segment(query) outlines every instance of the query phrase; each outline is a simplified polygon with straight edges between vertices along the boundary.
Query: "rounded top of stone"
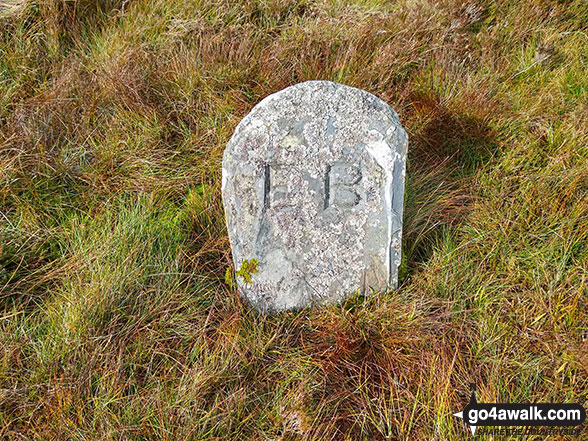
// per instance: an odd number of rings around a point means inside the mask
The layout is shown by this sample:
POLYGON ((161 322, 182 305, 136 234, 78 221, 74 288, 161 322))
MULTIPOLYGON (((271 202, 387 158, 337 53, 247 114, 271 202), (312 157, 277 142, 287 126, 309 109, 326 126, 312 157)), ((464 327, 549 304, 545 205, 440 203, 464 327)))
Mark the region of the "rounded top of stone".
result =
MULTIPOLYGON (((293 160, 297 157, 319 154, 326 160, 331 160, 328 146, 359 145, 376 142, 384 139, 389 140, 404 132, 396 112, 385 102, 373 94, 357 88, 325 80, 312 80, 293 85, 272 94, 261 100, 242 120, 237 126, 234 134, 227 145, 225 156, 230 152, 242 153, 250 160, 257 158, 257 162, 266 162, 280 155, 287 160, 293 160), (294 152, 293 146, 289 146, 289 138, 302 135, 306 148, 294 152)), ((393 152, 395 142, 388 142, 384 149, 393 152)))
POLYGON ((314 115, 336 112, 349 112, 358 117, 363 112, 366 117, 373 117, 373 111, 378 111, 389 113, 391 118, 398 122, 398 115, 388 104, 373 94, 361 89, 327 80, 310 80, 292 85, 269 95, 256 104, 251 111, 239 125, 243 123, 247 118, 253 117, 262 109, 270 107, 276 113, 276 117, 284 113, 288 113, 288 109, 281 106, 273 108, 275 104, 289 102, 294 105, 302 106, 305 111, 304 106, 309 103, 313 103, 314 108, 310 109, 314 115), (341 107, 340 102, 354 103, 356 107, 341 107))
POLYGON ((342 89, 348 92, 367 96, 381 101, 378 97, 364 90, 351 86, 327 80, 309 80, 289 86, 279 91, 269 95, 260 101, 257 105, 261 104, 265 101, 269 99, 278 97, 282 95, 287 95, 296 91, 305 91, 311 94, 317 93, 328 94, 335 96, 338 90, 342 89))

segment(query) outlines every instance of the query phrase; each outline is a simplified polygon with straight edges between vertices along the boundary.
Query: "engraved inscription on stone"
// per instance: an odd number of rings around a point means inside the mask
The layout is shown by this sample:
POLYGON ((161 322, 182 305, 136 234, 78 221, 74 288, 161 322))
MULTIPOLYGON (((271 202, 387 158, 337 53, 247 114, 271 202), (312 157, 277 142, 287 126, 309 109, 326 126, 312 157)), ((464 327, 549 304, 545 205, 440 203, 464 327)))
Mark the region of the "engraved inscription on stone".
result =
POLYGON ((266 207, 280 207, 284 208, 292 206, 288 197, 288 180, 287 178, 290 168, 286 166, 277 164, 267 164, 264 171, 265 187, 265 193, 264 195, 266 207))
POLYGON ((239 292, 256 308, 266 311, 275 311, 339 301, 357 292, 383 291, 396 286, 400 262, 405 163, 408 138, 393 109, 375 96, 361 90, 326 81, 310 81, 289 87, 264 99, 240 122, 226 148, 223 159, 222 191, 229 236, 235 267, 239 269, 245 260, 255 259, 259 262, 250 284, 238 278, 239 292))

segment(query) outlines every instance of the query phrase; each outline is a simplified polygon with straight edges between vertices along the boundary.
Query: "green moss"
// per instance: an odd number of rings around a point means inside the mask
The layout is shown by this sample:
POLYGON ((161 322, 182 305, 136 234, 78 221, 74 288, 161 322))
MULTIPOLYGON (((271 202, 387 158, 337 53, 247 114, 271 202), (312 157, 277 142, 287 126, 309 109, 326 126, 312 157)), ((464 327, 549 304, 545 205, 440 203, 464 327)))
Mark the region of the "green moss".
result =
POLYGON ((259 263, 257 259, 251 259, 249 260, 244 260, 241 265, 240 269, 236 272, 236 276, 243 277, 245 283, 249 284, 252 282, 251 278, 252 274, 258 273, 257 267, 259 263))

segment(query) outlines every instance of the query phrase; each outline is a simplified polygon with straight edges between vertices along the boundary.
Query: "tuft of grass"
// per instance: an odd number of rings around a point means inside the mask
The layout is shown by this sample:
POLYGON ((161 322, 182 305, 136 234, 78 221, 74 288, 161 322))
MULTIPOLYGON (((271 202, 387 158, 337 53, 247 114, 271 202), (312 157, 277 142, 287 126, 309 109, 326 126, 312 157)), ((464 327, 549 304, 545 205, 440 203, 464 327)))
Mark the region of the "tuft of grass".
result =
POLYGON ((467 430, 452 414, 468 403, 470 383, 477 383, 479 401, 581 402, 587 390, 588 280, 588 69, 587 11, 584 2, 418 0, 384 1, 277 0, 244 2, 176 0, 172 1, 51 0, 0 2, 0 439, 113 439, 462 440, 467 430), (397 291, 350 299, 343 304, 266 317, 241 302, 232 282, 231 259, 220 195, 220 166, 223 149, 240 119, 262 98, 289 85, 309 79, 329 79, 365 89, 388 101, 398 112, 410 138, 405 209, 401 286, 397 291))

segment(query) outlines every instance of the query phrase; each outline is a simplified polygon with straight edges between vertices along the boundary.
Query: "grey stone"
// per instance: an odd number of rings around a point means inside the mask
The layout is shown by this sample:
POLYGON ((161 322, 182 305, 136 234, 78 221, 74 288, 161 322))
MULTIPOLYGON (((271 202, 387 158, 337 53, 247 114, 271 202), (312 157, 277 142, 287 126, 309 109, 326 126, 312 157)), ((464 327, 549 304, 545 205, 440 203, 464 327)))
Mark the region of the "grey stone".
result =
POLYGON ((264 311, 277 311, 339 301, 359 291, 366 293, 397 287, 400 262, 405 169, 408 138, 394 110, 379 98, 362 90, 327 81, 308 81, 287 88, 262 99, 238 125, 224 152, 222 171, 222 193, 234 264, 238 270, 245 261, 258 260, 257 273, 251 274, 251 283, 238 276, 238 290, 253 306, 264 311))

